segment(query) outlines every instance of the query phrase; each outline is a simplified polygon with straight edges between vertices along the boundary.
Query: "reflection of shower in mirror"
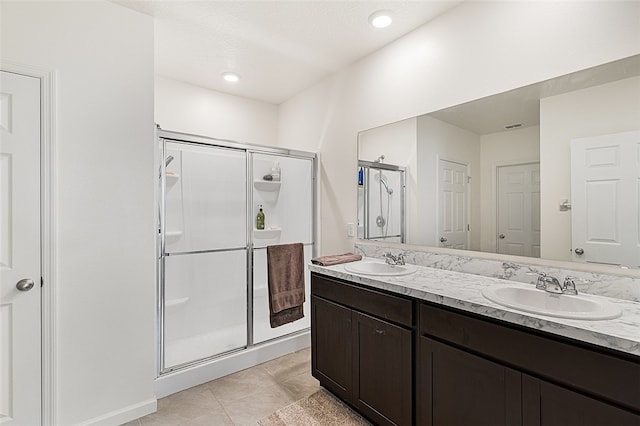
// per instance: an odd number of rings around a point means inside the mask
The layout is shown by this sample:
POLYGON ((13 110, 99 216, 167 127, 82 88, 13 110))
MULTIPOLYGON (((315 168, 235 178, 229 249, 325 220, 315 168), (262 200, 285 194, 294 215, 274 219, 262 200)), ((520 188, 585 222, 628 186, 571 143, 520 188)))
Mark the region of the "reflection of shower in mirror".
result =
POLYGON ((399 242, 405 242, 405 234, 404 230, 405 224, 405 169, 398 166, 381 163, 385 156, 381 156, 374 162, 359 162, 358 211, 358 238, 399 242))
POLYGON ((384 173, 380 169, 376 175, 376 179, 378 183, 379 190, 379 194, 380 215, 377 216, 376 220, 376 224, 381 230, 383 239, 387 237, 388 229, 388 220, 390 213, 390 209, 392 201, 391 196, 393 193, 393 189, 389 187, 386 177, 382 174, 384 173), (386 193, 386 217, 385 215, 383 206, 385 203, 383 197, 382 192, 383 185, 386 193))

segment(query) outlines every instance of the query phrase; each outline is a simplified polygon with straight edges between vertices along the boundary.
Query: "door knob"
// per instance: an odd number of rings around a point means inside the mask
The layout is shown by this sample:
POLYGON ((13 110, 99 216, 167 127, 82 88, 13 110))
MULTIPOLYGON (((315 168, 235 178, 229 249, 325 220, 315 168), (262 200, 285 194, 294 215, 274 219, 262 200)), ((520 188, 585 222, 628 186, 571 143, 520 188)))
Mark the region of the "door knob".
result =
POLYGON ((573 251, 578 255, 582 255, 584 254, 584 250, 581 248, 577 248, 573 251))
POLYGON ((34 281, 30 279, 23 279, 19 281, 18 281, 16 285, 17 290, 22 291, 27 291, 31 290, 34 286, 34 281))
POLYGON ((441 237, 439 241, 442 243, 443 243, 447 242, 447 238, 443 237, 441 237))
POLYGON ((505 234, 499 234, 498 238, 499 237, 501 239, 505 239, 506 235, 505 237, 505 234))

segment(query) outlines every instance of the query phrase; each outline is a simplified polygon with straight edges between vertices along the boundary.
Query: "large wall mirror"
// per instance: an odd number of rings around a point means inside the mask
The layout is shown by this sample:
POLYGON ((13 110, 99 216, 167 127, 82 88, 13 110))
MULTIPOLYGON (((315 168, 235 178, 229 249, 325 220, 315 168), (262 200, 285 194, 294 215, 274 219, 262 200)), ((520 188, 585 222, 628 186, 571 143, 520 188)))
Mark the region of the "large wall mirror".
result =
POLYGON ((640 269, 640 55, 631 57, 467 103, 360 132, 358 136, 358 234, 360 238, 569 261, 599 263, 640 269), (395 170, 403 170, 402 180, 394 176, 395 170))

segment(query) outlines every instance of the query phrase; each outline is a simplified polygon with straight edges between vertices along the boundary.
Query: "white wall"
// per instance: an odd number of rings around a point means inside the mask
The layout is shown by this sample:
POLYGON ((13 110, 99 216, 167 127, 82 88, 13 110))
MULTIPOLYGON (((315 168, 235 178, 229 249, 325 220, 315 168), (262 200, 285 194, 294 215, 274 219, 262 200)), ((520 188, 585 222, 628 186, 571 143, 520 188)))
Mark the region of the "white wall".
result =
POLYGON ((174 131, 246 143, 265 145, 277 145, 277 105, 226 94, 159 76, 155 77, 155 121, 165 130, 174 131))
POLYGON ((479 177, 480 165, 480 137, 473 133, 429 116, 425 115, 418 117, 418 206, 418 213, 421 219, 417 222, 418 236, 414 244, 438 246, 440 237, 438 228, 439 200, 438 188, 440 160, 452 161, 467 165, 468 175, 472 177, 468 195, 468 222, 471 226, 470 241, 470 249, 478 250, 480 246, 480 234, 479 230, 480 218, 480 190, 479 179, 473 179, 474 175, 479 177))
POLYGON ((356 165, 357 135, 359 131, 418 115, 640 53, 638 17, 640 13, 640 2, 593 1, 589 2, 467 2, 386 47, 306 90, 280 106, 278 145, 322 151, 321 232, 323 254, 342 252, 352 249, 354 240, 346 238, 345 223, 355 222, 357 190, 353 174, 356 165))
POLYGON ((1 26, 2 60, 55 71, 54 140, 56 186, 54 192, 56 208, 55 287, 57 320, 55 353, 56 415, 51 424, 70 425, 85 423, 117 424, 155 410, 156 401, 153 393, 155 316, 153 168, 153 23, 151 18, 105 1, 86 2, 2 2, 1 26))
POLYGON ((525 128, 489 134, 480 136, 480 157, 481 169, 479 174, 481 189, 480 203, 481 213, 481 251, 490 252, 496 252, 497 194, 496 196, 497 182, 496 168, 500 166, 534 162, 538 162, 540 158, 540 126, 530 126, 525 128))
POLYGON ((634 130, 640 130, 640 77, 634 77, 615 82, 548 98, 541 99, 540 151, 542 168, 541 173, 541 226, 545 231, 541 236, 541 257, 562 260, 571 260, 571 211, 560 212, 558 207, 560 199, 571 199, 570 188, 570 140, 576 138, 602 135, 634 130))

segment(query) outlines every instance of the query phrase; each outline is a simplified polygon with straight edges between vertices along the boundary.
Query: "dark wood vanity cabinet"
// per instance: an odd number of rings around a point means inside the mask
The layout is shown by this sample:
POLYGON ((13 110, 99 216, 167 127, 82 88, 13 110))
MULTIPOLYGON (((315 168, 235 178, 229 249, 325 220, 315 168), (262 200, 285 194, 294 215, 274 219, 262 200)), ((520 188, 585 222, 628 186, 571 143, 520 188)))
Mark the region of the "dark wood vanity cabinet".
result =
POLYGON ((640 364, 637 358, 579 345, 566 339, 543 335, 445 308, 423 303, 420 307, 420 335, 417 389, 416 393, 417 425, 499 425, 618 426, 629 425, 640 426, 640 364))
POLYGON ((312 362, 313 376, 317 379, 328 389, 345 401, 352 401, 353 385, 352 363, 353 359, 352 340, 352 310, 346 307, 318 297, 312 296, 311 308, 312 312, 312 362))
POLYGON ((312 374, 327 388, 376 424, 419 425, 477 425, 640 426, 640 358, 478 315, 353 284, 314 273, 312 277, 312 374))
MULTIPOLYGON (((640 416, 636 413, 631 412, 600 400, 572 390, 563 386, 553 384, 543 380, 522 374, 522 386, 523 400, 529 401, 523 404, 523 425, 530 425, 593 426, 622 426, 627 425, 640 426, 640 416)), ((640 399, 640 388, 635 393, 640 399)))
POLYGON ((407 299, 337 281, 322 276, 312 275, 312 374, 326 388, 354 407, 365 416, 377 424, 392 425, 411 425, 413 421, 413 375, 413 302, 407 299))
POLYGON ((502 365, 423 336, 420 340, 420 375, 418 391, 419 424, 428 425, 482 425, 503 426, 520 424, 521 374, 502 365))

